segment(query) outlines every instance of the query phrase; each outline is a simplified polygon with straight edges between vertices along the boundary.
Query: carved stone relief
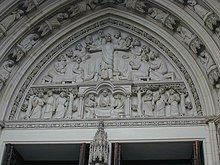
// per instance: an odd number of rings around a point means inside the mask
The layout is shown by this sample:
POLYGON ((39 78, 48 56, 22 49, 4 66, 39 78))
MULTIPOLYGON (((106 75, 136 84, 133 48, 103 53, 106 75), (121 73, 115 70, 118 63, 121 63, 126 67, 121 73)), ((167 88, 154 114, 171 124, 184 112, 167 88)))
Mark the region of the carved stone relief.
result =
POLYGON ((133 81, 138 82, 161 81, 165 80, 168 81, 172 81, 180 79, 177 73, 175 73, 174 68, 170 65, 167 62, 157 51, 148 45, 145 44, 137 38, 121 31, 110 29, 106 29, 92 35, 86 36, 85 39, 75 45, 62 54, 58 56, 54 63, 50 65, 50 68, 46 69, 47 71, 44 75, 41 80, 37 80, 36 84, 71 84, 92 81, 102 81, 106 80, 115 81, 133 81))
POLYGON ((8 79, 10 74, 13 69, 15 64, 14 61, 10 60, 8 60, 4 62, 2 66, 0 66, 0 90, 3 88, 4 84, 7 80, 8 79))
POLYGON ((47 0, 21 0, 17 3, 19 3, 19 7, 15 9, 12 13, 4 18, 0 21, 0 39, 1 39, 5 36, 7 32, 13 25, 17 21, 20 19, 26 14, 32 11, 33 10, 38 8, 40 4, 44 3, 47 0))
MULTIPOLYGON (((132 30, 136 33, 139 34, 151 42, 158 45, 159 48, 167 54, 169 58, 173 61, 185 77, 191 91, 192 96, 183 97, 188 101, 185 103, 181 101, 181 107, 185 107, 186 113, 188 110, 190 115, 198 114, 202 116, 202 112, 199 98, 194 84, 187 71, 181 63, 169 49, 158 40, 152 36, 141 30, 128 24, 118 21, 112 19, 108 19, 92 25, 86 29, 80 31, 64 41, 47 55, 32 72, 25 82, 18 95, 12 109, 9 120, 17 119, 16 115, 21 102, 23 94, 40 68, 44 67, 44 70, 36 80, 34 86, 41 88, 44 86, 70 86, 95 84, 103 82, 110 81, 117 84, 121 82, 129 84, 132 83, 142 83, 147 84, 152 83, 177 82, 182 81, 179 74, 166 58, 156 50, 138 38, 119 30, 110 28, 99 30, 99 32, 87 35, 84 39, 77 40, 77 37, 88 32, 92 29, 97 28, 106 24, 111 24, 124 27, 125 29, 132 30), (54 56, 58 50, 62 49, 72 41, 73 45, 60 55, 56 55, 57 57, 45 68, 44 64, 54 56), (165 72, 160 72, 160 67, 165 68, 165 72), (107 56, 109 61, 105 61, 107 56), (111 49, 104 50, 109 47, 111 49)), ((111 87, 108 92, 115 106, 123 107, 125 97, 131 101, 133 96, 120 92, 118 97, 111 87)), ((88 92, 81 97, 81 96, 76 97, 80 103, 80 109, 76 117, 83 118, 85 113, 84 102, 89 96, 88 92)), ((95 100, 100 100, 102 88, 100 88, 100 91, 94 90, 95 100)), ((130 106, 127 110, 137 109, 137 105, 130 104, 126 101, 125 105, 130 106)), ((19 119, 24 117, 25 113, 21 112, 19 115, 19 119)), ((124 115, 130 117, 131 112, 126 111, 124 115)), ((60 91, 55 93, 55 97, 59 97, 60 91)), ((28 105, 29 98, 27 98, 24 104, 28 105)), ((44 91, 44 97, 47 97, 47 92, 44 91)), ((133 117, 140 116, 134 113, 133 117)), ((123 117, 120 113, 117 117, 123 117)), ((23 111, 27 111, 23 107, 23 111)))
POLYGON ((188 116, 192 116, 196 115, 194 111, 192 110, 193 108, 192 103, 188 96, 188 94, 186 94, 186 90, 181 87, 185 87, 181 85, 178 86, 166 85, 146 85, 148 86, 143 86, 135 87, 131 90, 133 90, 131 100, 131 106, 132 116, 137 117, 169 117, 188 116))
POLYGON ((86 119, 109 118, 130 118, 141 117, 152 118, 190 116, 196 116, 197 114, 194 108, 193 102, 187 93, 184 83, 174 83, 166 85, 162 83, 158 84, 149 84, 137 83, 136 86, 130 84, 126 85, 113 84, 109 81, 105 81, 95 85, 79 85, 79 90, 76 89, 72 90, 69 86, 62 89, 58 88, 47 89, 40 87, 31 89, 24 102, 18 119, 30 120, 59 119, 86 119))
POLYGON ((40 120, 49 119, 68 119, 77 118, 77 113, 78 109, 76 105, 77 105, 78 100, 76 98, 77 93, 75 89, 59 89, 53 88, 55 89, 36 88, 32 88, 29 92, 22 106, 22 110, 19 116, 20 119, 29 120, 37 120, 42 119, 40 120))
MULTIPOLYGON (((144 14, 147 14, 154 19, 157 20, 163 24, 168 28, 174 31, 178 28, 179 34, 183 35, 187 38, 181 38, 185 42, 189 36, 188 37, 187 33, 183 34, 182 28, 179 27, 180 22, 177 18, 167 12, 165 12, 160 9, 153 7, 146 2, 140 0, 132 1, 108 0, 97 1, 95 0, 85 0, 70 7, 66 8, 67 13, 60 13, 55 14, 48 19, 40 23, 35 30, 32 31, 29 35, 35 36, 34 39, 29 39, 29 43, 26 51, 23 47, 25 46, 18 43, 13 48, 8 55, 8 57, 16 62, 20 61, 21 58, 29 51, 30 51, 38 40, 39 37, 43 37, 53 32, 55 28, 59 28, 65 19, 72 17, 88 10, 92 10, 99 6, 112 4, 115 5, 120 5, 127 8, 127 9, 131 9, 144 14), (33 40, 34 42, 30 44, 33 40)), ((45 0, 32 1, 28 0, 21 0, 20 3, 21 10, 28 12, 35 8, 37 8, 40 4, 44 2, 45 0)), ((189 46, 193 52, 197 54, 203 51, 204 47, 200 40, 196 37, 194 38, 189 46)), ((111 70, 110 68, 109 71, 103 70, 102 73, 102 77, 106 77, 105 73, 110 74, 111 70)), ((88 74, 90 75, 79 81, 90 80, 92 75, 88 74)), ((215 77, 215 79, 211 79, 211 83, 214 85, 216 83, 216 79, 220 79, 215 77)), ((216 76, 218 73, 218 69, 214 70, 216 76)), ((132 77, 132 75, 126 75, 125 73, 124 77, 132 77)), ((77 73, 80 77, 83 73, 79 73, 77 69, 77 73)), ((120 36, 119 42, 124 42, 120 36)), ((129 36, 126 41, 129 46, 129 36)), ((139 46, 137 44, 135 47, 135 42, 133 42, 134 48, 139 46)), ((97 77, 99 76, 94 76, 94 81, 97 77)), ((84 44, 83 49, 87 48, 84 44)), ((134 49, 129 48, 131 52, 134 49)), ((50 80, 51 75, 47 78, 50 80)), ((28 41, 24 39, 27 44, 28 41)), ((122 57, 126 59, 126 56, 122 57)), ((134 77, 131 79, 135 79, 135 75, 134 77)), ((83 65, 81 63, 79 66, 83 65)), ((181 0, 180 3, 183 3, 181 0)), ((199 7, 195 7, 199 9, 199 7)), ((91 29, 94 27, 90 27, 91 29)), ((89 45, 89 41, 87 44, 89 45)), ((98 45, 96 42, 96 46, 98 45)), ((68 73, 65 75, 69 75, 68 73)), ((184 2, 185 5, 185 0, 184 2)))
POLYGON ((14 22, 21 18, 24 13, 24 11, 19 9, 17 9, 17 10, 11 13, 11 15, 6 16, 2 21, 1 19, 0 26, 0 40, 3 36, 4 38, 4 36, 8 30, 13 24, 14 22))
MULTIPOLYGON (((189 46, 190 50, 198 56, 197 61, 203 66, 211 84, 215 87, 215 84, 219 81, 220 77, 220 74, 218 69, 215 63, 210 54, 206 49, 204 45, 198 37, 191 31, 186 27, 185 26, 180 24, 180 21, 170 14, 165 12, 160 9, 156 8, 150 8, 148 11, 151 17, 156 20, 160 22, 173 31, 178 39, 184 43, 188 46, 189 46), (166 22, 166 21, 168 17, 173 18, 172 20, 174 20, 172 26, 168 26, 166 22), (203 57, 204 61, 200 59, 203 57), (212 65, 212 67, 209 66, 212 65)), ((191 6, 197 4, 195 0, 189 1, 191 6)), ((196 12, 199 12, 200 7, 198 5, 196 9, 199 10, 196 12)), ((185 1, 181 1, 181 3, 185 3, 185 1)), ((200 14, 204 13, 201 10, 200 14)))
POLYGON ((182 5, 186 6, 196 13, 203 21, 205 25, 206 26, 218 36, 220 40, 219 32, 220 24, 220 19, 212 10, 207 7, 203 5, 199 4, 198 0, 174 0, 177 1, 179 3, 184 4, 182 5))

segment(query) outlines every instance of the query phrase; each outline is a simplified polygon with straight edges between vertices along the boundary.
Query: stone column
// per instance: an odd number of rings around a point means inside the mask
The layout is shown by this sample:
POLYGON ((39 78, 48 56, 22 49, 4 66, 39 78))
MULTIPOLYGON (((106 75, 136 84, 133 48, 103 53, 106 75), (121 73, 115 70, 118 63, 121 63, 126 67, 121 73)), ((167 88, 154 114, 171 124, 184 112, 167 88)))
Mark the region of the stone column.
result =
POLYGON ((142 104, 141 106, 142 102, 141 92, 139 89, 137 94, 138 100, 138 107, 137 112, 138 110, 138 116, 142 116, 143 115, 142 110, 142 104))
POLYGON ((182 109, 181 115, 186 115, 185 101, 185 94, 183 93, 181 93, 181 111, 182 109))
POLYGON ((79 101, 80 99, 79 104, 79 110, 78 119, 82 119, 83 117, 83 95, 79 95, 79 101))
POLYGON ((3 127, 4 129, 4 124, 1 120, 0 122, 0 140, 1 138, 1 134, 3 127))
POLYGON ((125 111, 125 115, 127 118, 131 117, 131 100, 130 96, 131 98, 131 94, 127 94, 126 96, 126 100, 125 111))

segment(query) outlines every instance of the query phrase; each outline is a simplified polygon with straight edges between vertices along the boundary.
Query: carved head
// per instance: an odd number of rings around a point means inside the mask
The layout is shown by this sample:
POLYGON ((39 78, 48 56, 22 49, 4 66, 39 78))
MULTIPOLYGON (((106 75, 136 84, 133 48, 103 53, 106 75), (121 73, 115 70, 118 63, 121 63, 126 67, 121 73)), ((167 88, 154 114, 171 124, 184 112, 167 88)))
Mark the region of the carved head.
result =
POLYGON ((132 46, 141 46, 141 44, 140 40, 136 39, 134 39, 133 43, 132 41, 132 46))
POLYGON ((61 97, 65 97, 66 93, 65 92, 61 92, 60 95, 61 97))
POLYGON ((52 96, 53 94, 53 93, 50 89, 47 93, 48 96, 52 96))
POLYGON ((150 57, 151 60, 155 60, 159 57, 159 53, 155 52, 153 52, 150 57))
POLYGON ((58 13, 57 16, 57 20, 60 21, 61 21, 68 18, 68 14, 66 13, 58 13))
POLYGON ((142 51, 146 54, 150 52, 150 48, 146 45, 143 45, 142 47, 142 51))
POLYGON ((114 35, 115 38, 118 39, 121 37, 121 32, 120 31, 116 31, 114 35))
POLYGON ((103 95, 104 97, 108 96, 108 90, 106 89, 103 90, 103 95))
POLYGON ((71 48, 66 51, 66 56, 70 58, 71 57, 72 57, 74 52, 73 51, 71 48))
POLYGON ((44 93, 42 92, 40 92, 36 95, 40 98, 43 98, 44 97, 44 93))
POLYGON ((100 38, 104 38, 105 36, 104 32, 102 31, 104 30, 100 30, 99 29, 98 34, 100 38))
POLYGON ((152 94, 153 96, 153 92, 151 90, 147 90, 146 93, 146 94, 151 96, 152 94))
POLYGON ((87 36, 85 39, 85 43, 88 45, 92 45, 93 41, 92 36, 87 36))
POLYGON ((169 92, 171 95, 175 93, 175 90, 174 89, 170 89, 169 92))
POLYGON ((89 96, 90 100, 95 101, 95 95, 94 94, 90 94, 89 96))
POLYGON ((64 55, 60 55, 60 57, 59 55, 57 59, 60 63, 60 61, 66 61, 66 59, 64 55))
POLYGON ((187 3, 188 5, 193 7, 193 6, 197 5, 197 1, 195 0, 188 0, 187 3))
POLYGON ((165 92, 165 88, 161 87, 159 89, 159 93, 162 94, 166 93, 165 92))
POLYGON ((207 58, 208 57, 207 52, 208 51, 203 51, 198 55, 203 58, 207 58))
POLYGON ((107 35, 106 33, 105 40, 106 38, 106 42, 111 42, 112 41, 111 36, 112 35, 108 33, 107 35))
POLYGON ((145 54, 141 56, 141 61, 149 61, 149 57, 145 54))
POLYGON ((83 47, 84 46, 80 43, 79 43, 75 46, 75 50, 81 51, 83 47))

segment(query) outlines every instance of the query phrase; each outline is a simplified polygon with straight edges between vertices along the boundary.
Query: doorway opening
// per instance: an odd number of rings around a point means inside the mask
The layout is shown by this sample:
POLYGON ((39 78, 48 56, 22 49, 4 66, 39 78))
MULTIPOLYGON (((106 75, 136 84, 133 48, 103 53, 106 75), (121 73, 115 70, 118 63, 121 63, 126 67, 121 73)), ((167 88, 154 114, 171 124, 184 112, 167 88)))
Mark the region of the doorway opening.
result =
MULTIPOLYGON (((191 142, 166 142, 132 143, 112 143, 112 147, 110 155, 111 165, 204 165, 202 141, 193 141, 191 142)), ((4 156, 3 165, 10 165, 14 164, 19 165, 88 165, 89 151, 89 144, 82 144, 12 144, 7 144, 4 156)))

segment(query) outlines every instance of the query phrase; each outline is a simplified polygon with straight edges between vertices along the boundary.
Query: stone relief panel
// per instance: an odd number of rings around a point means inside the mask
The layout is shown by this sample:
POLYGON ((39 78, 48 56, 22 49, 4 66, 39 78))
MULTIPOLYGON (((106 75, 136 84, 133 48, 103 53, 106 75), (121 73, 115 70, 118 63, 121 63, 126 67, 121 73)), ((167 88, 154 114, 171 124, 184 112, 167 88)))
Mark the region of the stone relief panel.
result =
POLYGON ((108 118, 112 119, 123 118, 172 118, 184 116, 185 117, 196 116, 198 115, 195 109, 195 104, 189 95, 184 84, 185 83, 176 83, 166 84, 162 83, 158 84, 148 84, 138 83, 134 85, 131 83, 126 85, 114 84, 108 80, 97 84, 79 86, 78 88, 68 87, 61 87, 63 88, 54 87, 49 89, 44 87, 35 87, 30 89, 24 101, 19 115, 18 120, 60 120, 83 119, 88 120, 102 118, 108 118))
POLYGON ((174 81, 181 80, 180 76, 175 70, 175 69, 165 57, 149 45, 145 43, 138 38, 119 30, 111 28, 107 28, 87 36, 76 44, 57 57, 45 70, 36 82, 35 85, 45 84, 43 85, 56 84, 74 84, 74 83, 102 81, 108 80, 113 81, 128 81, 139 82, 162 81, 174 81))
POLYGON ((0 23, 0 41, 5 35, 6 37, 7 32, 16 22, 27 14, 33 11, 34 10, 36 10, 39 6, 40 5, 46 1, 47 0, 19 0, 18 5, 18 7, 8 15, 1 20, 0 23))
POLYGON ((73 119, 86 119, 109 118, 115 119, 116 118, 134 118, 138 117, 151 118, 159 118, 187 116, 197 116, 197 113, 195 109, 195 104, 189 95, 184 84, 185 83, 178 83, 166 84, 162 83, 158 84, 145 84, 141 83, 134 85, 130 83, 126 85, 114 84, 108 80, 97 84, 89 85, 83 85, 78 88, 66 87, 59 88, 55 87, 49 89, 44 87, 35 87, 30 89, 22 106, 18 119, 21 120, 43 120, 50 119, 55 120, 60 119, 64 119, 68 120, 73 119))
POLYGON ((189 116, 195 116, 197 115, 195 111, 193 111, 193 104, 188 94, 184 88, 184 84, 177 84, 175 85, 150 85, 135 87, 132 88, 131 105, 131 110, 132 116, 137 117, 142 117, 140 116, 149 117, 168 117, 189 116))
MULTIPOLYGON (((54 87, 54 91, 58 90, 55 88, 71 87, 75 88, 75 85, 79 87, 93 85, 94 87, 97 83, 110 82, 116 85, 123 84, 161 84, 177 83, 183 82, 182 78, 184 77, 187 84, 187 88, 189 92, 188 101, 186 101, 185 105, 181 104, 182 107, 186 107, 190 114, 204 115, 203 113, 197 91, 193 82, 189 74, 183 65, 169 49, 157 39, 145 32, 129 24, 113 19, 107 19, 96 23, 87 28, 75 33, 66 40, 61 43, 41 60, 41 61, 33 70, 23 85, 17 96, 10 113, 9 120, 15 120, 24 118, 26 110, 23 105, 28 105, 28 98, 24 100, 24 94, 30 87, 30 82, 35 81, 34 85, 31 88, 45 89, 54 87), (107 28, 100 30, 99 26, 107 25, 109 27, 109 25, 118 26, 133 32, 133 34, 137 34, 142 36, 151 43, 156 44, 163 54, 160 53, 149 45, 138 38, 121 30, 120 32, 117 28, 107 28), (113 57, 113 62, 108 65, 104 62, 103 49, 109 45, 111 49, 110 57, 113 57), (88 76, 88 80, 84 78, 85 64, 87 59, 92 59, 94 66, 90 66, 88 61, 87 66, 93 69, 88 70, 91 76, 88 76), (130 68, 128 74, 124 74, 131 78, 123 79, 119 77, 125 73, 124 69, 117 69, 122 66, 126 66, 125 69, 130 68), (158 58, 161 60, 155 60, 159 67, 163 66, 165 69, 165 73, 172 73, 165 76, 163 71, 159 73, 158 69, 153 61, 158 58), (71 73, 78 74, 80 78, 73 79, 70 75, 71 73), (56 54, 58 50, 66 48, 66 51, 59 55, 56 54), (119 65, 115 59, 119 56, 123 65, 119 65), (141 75, 148 75, 152 77, 139 78, 139 73, 142 71, 141 75), (143 61, 144 61, 144 69, 137 72, 143 61), (90 33, 88 32, 97 27, 97 32, 90 33), (87 36, 79 41, 78 39, 81 35, 87 36), (52 82, 52 81, 55 76, 59 80, 52 82), (158 78, 159 74, 159 79, 153 78, 153 74, 158 78), (69 47, 69 43, 73 43, 71 47, 69 47), (73 53, 81 55, 73 56, 73 53), (61 76, 57 76, 57 72, 60 73, 61 76), (67 78, 67 80, 63 81, 63 77, 67 78), (113 78, 111 78, 111 74, 113 71, 113 78), (41 74, 38 74, 39 70, 41 70, 41 74), (152 70, 156 70, 156 75, 152 70), (182 76, 178 75, 181 71, 182 76), (72 70, 74 70, 81 70, 78 72, 72 70), (66 74, 67 70, 71 72, 66 74), (44 67, 46 63, 48 67, 44 67), (35 78, 36 74, 39 78, 35 78), (97 80, 93 78, 97 76, 97 80), (19 112, 21 108, 23 112, 19 112), (107 43, 106 39, 110 40, 107 43), (67 66, 72 69, 67 69, 67 66)), ((132 117, 141 115, 131 115, 130 109, 137 109, 137 105, 129 104, 131 108, 126 108, 125 116, 132 117)), ((83 118, 84 111, 83 104, 77 104, 80 109, 79 118, 83 118)), ((99 93, 95 92, 95 101, 100 99, 99 93)), ((128 97, 134 97, 119 91, 120 95, 128 97)), ((111 87, 109 95, 114 98, 114 93, 111 87)), ((87 97, 77 97, 76 99, 83 101, 87 97)), ((117 102, 113 98, 111 102, 117 102)), ((55 97, 58 97, 58 92, 55 97)), ((43 93, 46 95, 47 91, 43 93)))
POLYGON ((126 111, 125 113, 125 109, 129 110, 128 100, 126 99, 128 94, 130 93, 130 86, 119 86, 111 87, 114 85, 109 82, 107 83, 101 83, 97 90, 93 87, 81 88, 80 91, 81 92, 85 93, 83 109, 81 110, 83 111, 82 118, 86 119, 97 118, 121 118, 125 117, 126 111))
POLYGON ((19 119, 29 120, 33 120, 60 119, 68 119, 77 118, 78 114, 78 104, 77 93, 78 95, 77 89, 64 89, 55 88, 51 89, 41 88, 33 88, 31 89, 30 89, 26 97, 21 109, 21 113, 19 115, 19 119))

